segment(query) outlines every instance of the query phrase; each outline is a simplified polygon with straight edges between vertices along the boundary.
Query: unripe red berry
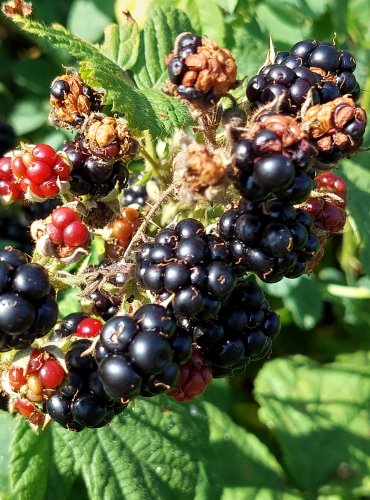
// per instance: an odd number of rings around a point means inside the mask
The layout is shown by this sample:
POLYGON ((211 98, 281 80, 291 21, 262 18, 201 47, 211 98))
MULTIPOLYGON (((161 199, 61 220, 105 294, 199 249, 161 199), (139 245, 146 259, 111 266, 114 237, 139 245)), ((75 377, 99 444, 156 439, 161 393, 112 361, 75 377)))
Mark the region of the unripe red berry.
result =
POLYGON ((69 207, 60 207, 55 209, 52 213, 52 224, 56 227, 62 229, 66 228, 71 223, 78 220, 78 214, 74 210, 69 207))

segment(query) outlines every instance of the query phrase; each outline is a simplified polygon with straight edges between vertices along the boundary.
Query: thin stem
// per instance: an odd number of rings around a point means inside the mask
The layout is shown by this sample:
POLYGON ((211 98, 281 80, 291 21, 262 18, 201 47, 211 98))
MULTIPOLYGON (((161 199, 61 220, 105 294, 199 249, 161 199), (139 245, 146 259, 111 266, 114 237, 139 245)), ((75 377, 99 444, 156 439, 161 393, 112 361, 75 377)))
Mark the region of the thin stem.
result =
POLYGON ((151 207, 147 214, 146 213, 145 219, 132 239, 130 243, 126 249, 122 261, 124 261, 129 256, 132 249, 135 245, 143 236, 147 226, 150 222, 151 218, 160 206, 171 193, 175 190, 178 185, 174 182, 163 192, 157 200, 151 207))

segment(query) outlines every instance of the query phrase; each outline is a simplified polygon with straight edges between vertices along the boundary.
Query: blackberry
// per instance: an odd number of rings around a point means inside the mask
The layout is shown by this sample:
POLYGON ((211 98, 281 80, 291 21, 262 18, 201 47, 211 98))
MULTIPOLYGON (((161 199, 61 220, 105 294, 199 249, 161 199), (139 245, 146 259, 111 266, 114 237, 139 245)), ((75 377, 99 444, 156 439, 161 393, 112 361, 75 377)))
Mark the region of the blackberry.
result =
POLYGON ((230 265, 230 253, 225 243, 215 235, 206 235, 202 224, 194 219, 186 219, 179 222, 173 230, 165 229, 157 234, 155 243, 146 245, 138 255, 138 263, 137 278, 143 287, 159 295, 164 294, 174 294, 171 305, 176 316, 185 317, 199 317, 208 318, 217 314, 221 304, 221 299, 229 294, 236 283, 235 275, 230 265))
POLYGON ((139 395, 149 397, 165 392, 176 384, 178 379, 178 369, 177 365, 188 360, 191 355, 192 343, 189 334, 182 329, 177 327, 174 316, 168 309, 156 304, 148 304, 139 308, 133 316, 117 316, 107 321, 101 332, 99 345, 96 350, 96 357, 99 362, 99 375, 105 389, 109 396, 115 399, 130 400, 139 395))
MULTIPOLYGON (((70 430, 79 431, 86 427, 97 428, 109 424, 115 414, 120 413, 128 405, 114 401, 106 393, 98 375, 98 366, 92 355, 82 355, 92 344, 87 340, 80 340, 73 343, 71 348, 66 352, 66 362, 69 373, 63 383, 46 402, 46 411, 56 422, 70 430)), ((73 322, 74 318, 70 318, 70 322, 73 322)))
POLYGON ((174 51, 169 54, 166 59, 170 81, 176 88, 178 95, 187 100, 198 102, 208 105, 216 103, 222 95, 238 85, 236 78, 237 72, 237 67, 234 59, 229 50, 220 48, 215 42, 207 38, 198 36, 193 34, 185 34, 177 38, 174 51), (217 60, 217 65, 213 62, 217 60))
POLYGON ((238 284, 228 298, 222 305, 217 318, 203 322, 192 319, 186 328, 192 332, 194 340, 201 350, 205 359, 209 362, 214 378, 223 377, 245 369, 249 363, 266 357, 270 352, 273 339, 280 333, 280 323, 278 315, 271 310, 260 287, 252 281, 247 281, 238 284))
POLYGON ((72 164, 70 187, 71 192, 76 195, 89 195, 95 198, 104 197, 117 186, 120 191, 127 185, 128 175, 128 171, 126 165, 121 161, 109 160, 100 158, 94 155, 83 147, 78 137, 75 141, 67 141, 60 151, 64 152, 72 164))
POLYGON ((13 128, 7 123, 4 120, 0 119, 0 157, 2 156, 8 151, 14 148, 15 146, 15 134, 13 128))
POLYGON ((0 253, 0 351, 23 348, 31 345, 36 338, 45 336, 56 322, 58 314, 58 308, 55 298, 55 293, 50 284, 47 271, 41 265, 28 263, 28 259, 24 253, 15 249, 2 249, 0 253))
POLYGON ((314 172, 312 165, 313 149, 308 140, 307 134, 303 132, 294 118, 283 115, 264 115, 245 132, 241 134, 232 149, 232 156, 233 162, 238 172, 236 177, 235 184, 242 196, 252 201, 261 201, 271 198, 280 198, 291 204, 300 203, 307 199, 314 186, 313 180, 314 172))
POLYGON ((50 103, 52 107, 49 117, 50 121, 57 126, 66 126, 70 125, 77 128, 80 128, 88 115, 92 112, 96 112, 100 110, 102 106, 101 99, 101 95, 96 91, 90 87, 77 75, 69 75, 59 76, 53 80, 50 89, 50 103))
POLYGON ((311 97, 314 104, 322 104, 344 95, 350 95, 356 102, 359 97, 360 89, 353 72, 356 67, 355 59, 349 52, 337 49, 334 44, 312 40, 305 40, 297 43, 287 52, 281 52, 277 54, 274 63, 263 67, 258 74, 251 79, 247 87, 247 97, 253 106, 259 106, 280 97, 280 109, 294 113, 298 112, 305 101, 309 90, 312 89, 311 97))
POLYGON ((248 271, 256 273, 261 280, 268 282, 280 281, 283 277, 296 277, 304 273, 308 262, 315 258, 317 251, 316 245, 318 240, 312 229, 313 222, 309 215, 302 209, 286 208, 283 201, 277 200, 271 200, 270 202, 260 203, 246 203, 242 201, 239 206, 226 212, 220 219, 218 226, 220 236, 228 242, 231 251, 236 272, 243 274, 248 271))
POLYGON ((146 184, 134 185, 140 180, 142 176, 138 176, 129 180, 127 188, 123 192, 122 206, 126 206, 135 205, 145 206, 146 201, 147 197, 147 193, 146 184))
POLYGON ((344 156, 349 157, 356 153, 362 144, 367 122, 366 113, 364 109, 354 103, 353 99, 345 97, 339 97, 325 104, 313 106, 309 108, 302 119, 302 125, 307 129, 312 143, 316 150, 317 154, 316 164, 317 168, 326 170, 335 167, 338 160, 344 156))
POLYGON ((99 316, 105 320, 107 320, 111 318, 117 314, 121 302, 121 298, 117 296, 111 295, 108 297, 102 294, 100 291, 96 290, 97 291, 91 293, 87 303, 83 305, 83 310, 94 315, 99 316))

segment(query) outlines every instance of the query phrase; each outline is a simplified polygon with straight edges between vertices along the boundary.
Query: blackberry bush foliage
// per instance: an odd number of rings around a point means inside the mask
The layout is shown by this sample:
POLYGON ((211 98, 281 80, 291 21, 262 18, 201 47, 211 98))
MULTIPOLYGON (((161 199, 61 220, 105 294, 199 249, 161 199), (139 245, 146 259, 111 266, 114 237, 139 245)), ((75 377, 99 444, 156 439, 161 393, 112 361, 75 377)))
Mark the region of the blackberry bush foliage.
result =
MULTIPOLYGON (((45 37, 58 49, 67 49, 76 62, 51 80, 48 120, 52 126, 68 130, 68 137, 56 149, 46 143, 29 144, 23 140, 15 145, 7 124, 1 129, 0 198, 2 209, 24 214, 13 231, 0 236, 6 241, 0 251, 0 391, 11 413, 21 414, 35 431, 77 444, 79 431, 93 440, 114 430, 116 439, 135 440, 135 424, 154 434, 153 449, 158 449, 157 434, 163 420, 179 414, 183 423, 192 419, 184 438, 190 450, 216 407, 197 399, 211 386, 210 395, 226 389, 218 379, 249 382, 250 373, 273 355, 277 338, 288 319, 280 313, 289 302, 296 323, 307 321, 302 295, 316 301, 317 269, 331 235, 342 234, 346 219, 348 177, 349 205, 355 176, 334 174, 338 161, 358 154, 366 133, 366 113, 359 103, 360 87, 355 75, 355 56, 334 43, 310 39, 296 42, 289 51, 275 52, 272 46, 264 64, 249 81, 235 62, 241 57, 193 28, 183 11, 155 9, 142 30, 127 12, 120 25, 107 28, 104 43, 91 45, 59 25, 48 26, 24 16, 25 2, 13 1, 3 8, 14 21, 29 34, 45 37), (291 290, 297 293, 297 302, 292 301, 291 290)), ((164 440, 177 442, 181 469, 193 468, 192 458, 184 455, 170 426, 164 440)), ((340 275, 334 284, 322 284, 327 294, 344 290, 340 275)), ((210 434, 234 435, 235 424, 231 421, 210 434)), ((171 498, 172 488, 157 484, 154 496, 171 498)), ((196 491, 187 483, 183 491, 196 491)), ((365 281, 360 293, 368 293, 365 281)), ((254 60, 257 68, 264 58, 254 60)))

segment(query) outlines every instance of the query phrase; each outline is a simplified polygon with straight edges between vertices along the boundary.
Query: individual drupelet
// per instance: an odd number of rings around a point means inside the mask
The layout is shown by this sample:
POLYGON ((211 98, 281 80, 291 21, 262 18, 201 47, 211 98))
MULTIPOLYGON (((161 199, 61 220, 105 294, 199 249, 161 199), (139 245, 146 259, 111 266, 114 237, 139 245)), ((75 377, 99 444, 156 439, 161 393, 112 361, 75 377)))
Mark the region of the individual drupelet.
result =
POLYGON ((177 326, 173 314, 169 309, 157 304, 147 304, 139 308, 133 316, 119 315, 106 322, 100 334, 100 341, 96 347, 96 358, 99 363, 99 375, 106 392, 111 398, 124 401, 130 400, 138 396, 149 397, 166 392, 177 384, 179 377, 179 365, 187 361, 191 357, 192 349, 192 340, 189 334, 177 326))
POLYGON ((137 277, 143 288, 156 294, 161 301, 169 299, 172 295, 171 307, 177 317, 196 317, 205 319, 212 317, 217 314, 221 306, 222 299, 230 293, 236 284, 236 278, 231 265, 231 256, 226 244, 213 234, 207 235, 203 226, 200 222, 194 219, 189 218, 181 221, 172 229, 163 229, 157 235, 154 243, 147 243, 142 246, 138 256, 137 277))
POLYGON ((234 58, 229 50, 221 48, 213 41, 206 37, 202 37, 189 33, 185 33, 176 39, 174 51, 169 54, 166 59, 166 64, 168 68, 169 76, 171 83, 175 85, 178 95, 187 100, 195 102, 200 102, 207 105, 211 105, 215 103, 226 93, 238 85, 237 78, 237 67, 234 58))
POLYGON ((220 237, 227 241, 233 258, 235 272, 242 275, 246 272, 253 272, 262 280, 266 282, 278 282, 284 277, 295 278, 305 273, 308 263, 314 259, 320 247, 319 241, 313 230, 313 222, 308 213, 301 209, 297 209, 283 201, 275 199, 262 203, 255 203, 241 200, 239 206, 226 211, 218 223, 218 230, 220 237))
POLYGON ((50 282, 47 270, 39 264, 31 263, 23 252, 12 248, 0 250, 0 352, 8 351, 14 349, 22 349, 31 345, 35 339, 45 336, 56 323, 58 315, 58 307, 55 297, 55 291, 50 282))
POLYGON ((334 44, 326 42, 319 42, 315 40, 304 40, 294 45, 289 52, 279 52, 276 56, 274 63, 264 66, 248 83, 246 94, 249 101, 254 108, 279 98, 280 110, 296 114, 305 102, 311 88, 311 97, 312 104, 322 104, 333 100, 341 96, 350 95, 356 102, 360 95, 360 88, 353 73, 356 67, 355 59, 349 52, 337 49, 334 44))
POLYGON ((280 320, 278 315, 271 310, 260 287, 252 281, 246 281, 238 284, 222 307, 217 318, 203 322, 192 320, 185 320, 184 327, 191 332, 196 343, 202 351, 204 357, 210 364, 213 377, 218 378, 227 376, 239 371, 244 371, 250 362, 262 359, 270 354, 273 340, 280 333, 280 320))
POLYGON ((292 204, 301 203, 307 199, 315 185, 313 179, 315 172, 312 166, 312 160, 314 152, 307 135, 300 127, 297 121, 292 116, 267 114, 262 116, 247 129, 240 134, 232 149, 232 158, 233 164, 236 168, 235 185, 243 197, 253 201, 261 201, 270 198, 278 198, 292 204))

